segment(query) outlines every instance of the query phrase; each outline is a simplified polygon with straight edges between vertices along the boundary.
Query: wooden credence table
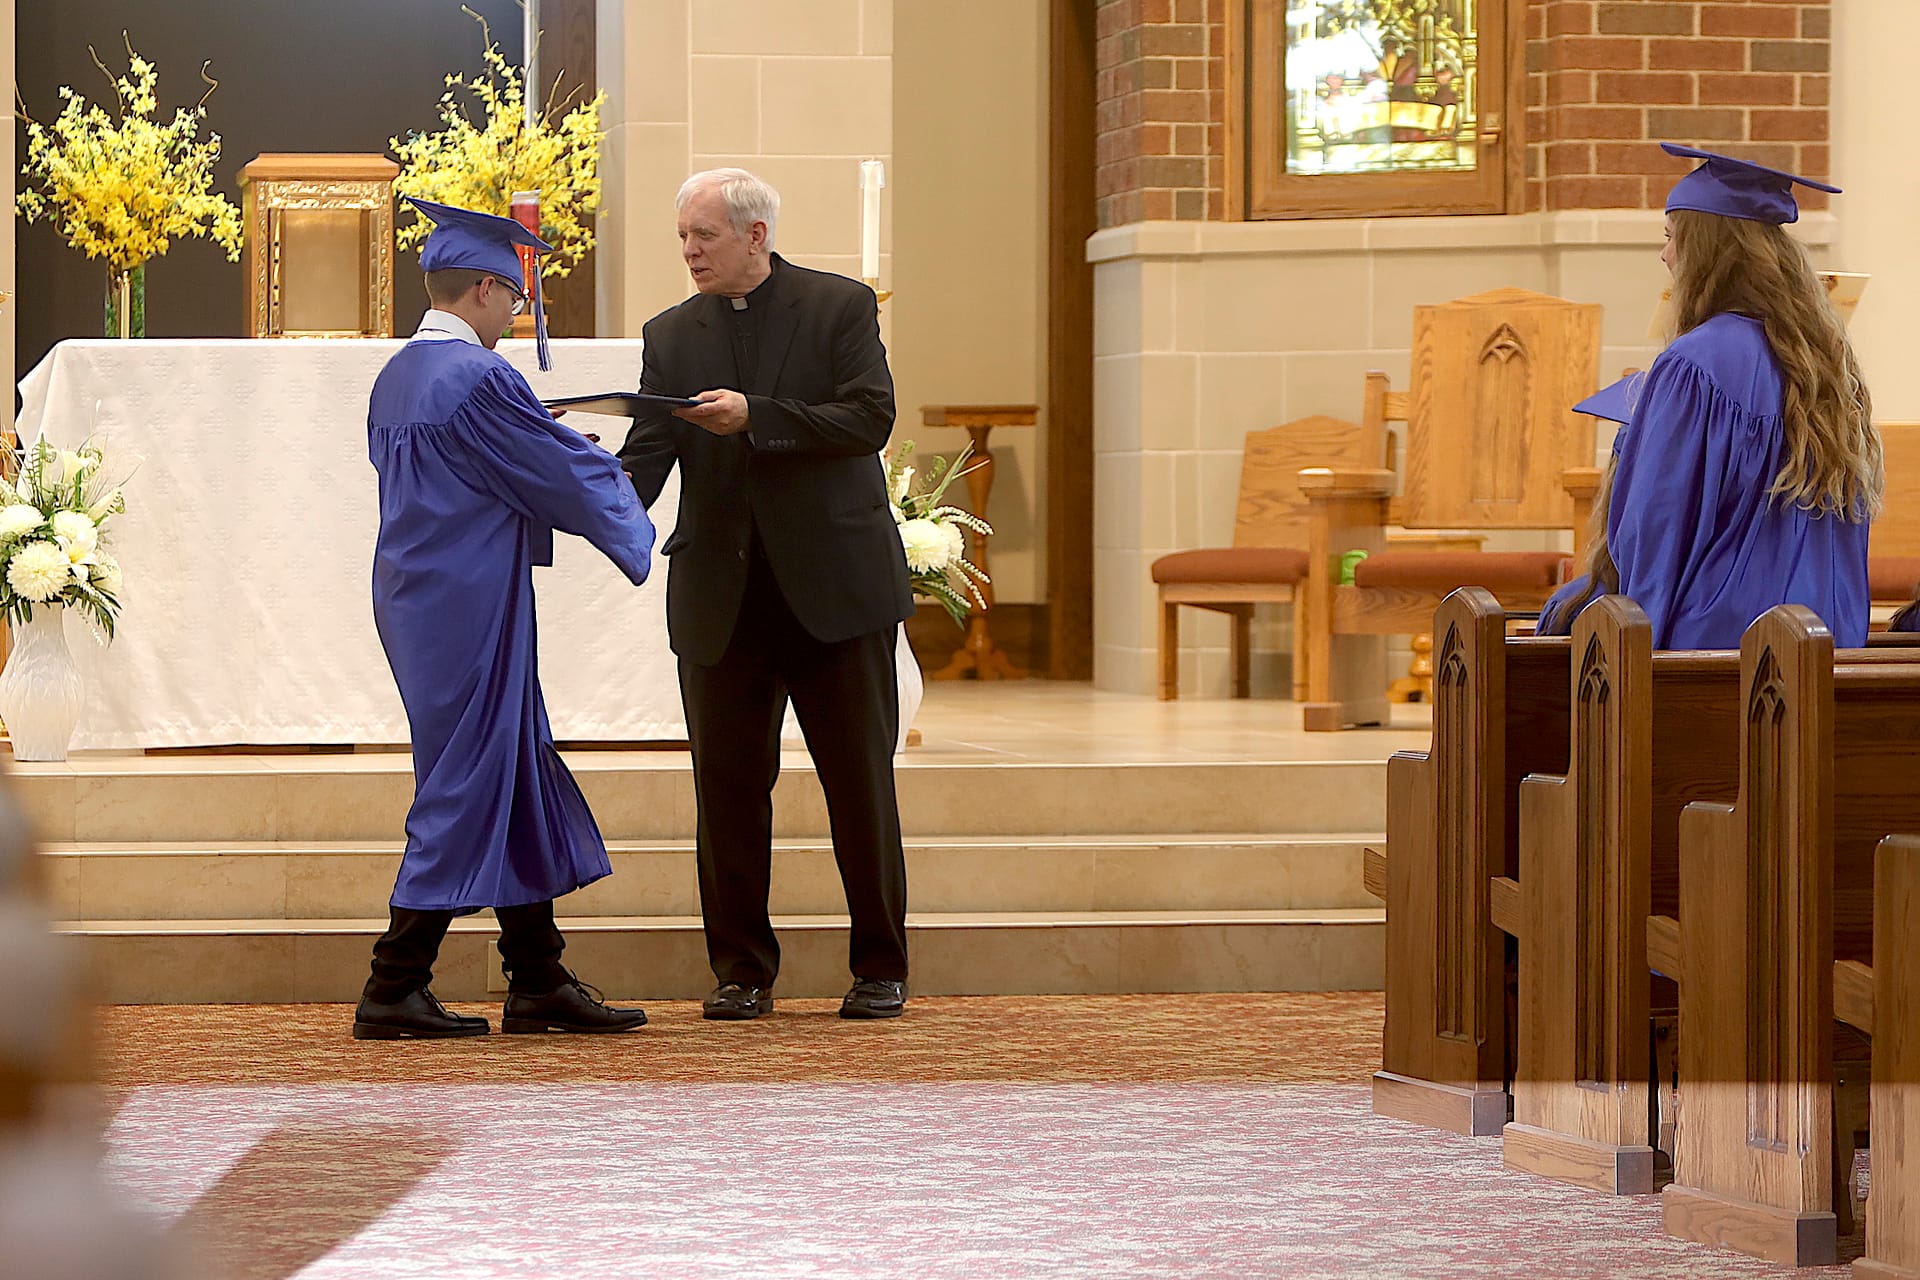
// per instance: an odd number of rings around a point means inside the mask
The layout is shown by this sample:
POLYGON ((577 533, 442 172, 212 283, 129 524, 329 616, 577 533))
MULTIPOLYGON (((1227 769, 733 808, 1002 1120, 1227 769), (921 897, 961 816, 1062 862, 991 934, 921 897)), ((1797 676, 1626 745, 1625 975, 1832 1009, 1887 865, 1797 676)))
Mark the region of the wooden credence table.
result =
MULTIPOLYGON (((1032 404, 1005 405, 923 405, 923 424, 929 427, 958 427, 967 430, 973 450, 965 477, 972 513, 986 520, 995 467, 988 438, 993 427, 1035 427, 1039 406, 1032 404)), ((1023 679, 1026 673, 1013 665, 1004 652, 995 648, 989 631, 988 612, 994 600, 994 587, 990 582, 977 584, 986 607, 977 602, 970 608, 965 641, 945 667, 933 673, 933 679, 957 679, 971 671, 977 679, 1023 679)), ((987 554, 987 535, 969 530, 969 559, 985 573, 990 573, 987 554)))

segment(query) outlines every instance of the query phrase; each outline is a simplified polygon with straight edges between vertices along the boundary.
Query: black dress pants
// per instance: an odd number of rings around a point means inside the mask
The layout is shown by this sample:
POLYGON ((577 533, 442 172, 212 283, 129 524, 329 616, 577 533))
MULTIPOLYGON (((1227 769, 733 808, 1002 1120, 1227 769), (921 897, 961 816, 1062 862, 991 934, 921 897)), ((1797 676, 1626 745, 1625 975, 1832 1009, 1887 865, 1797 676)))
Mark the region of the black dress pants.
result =
MULTIPOLYGON (((454 913, 390 907, 390 929, 374 944, 371 975, 363 991, 364 998, 379 1003, 393 1003, 430 984, 438 952, 454 913)), ((494 908, 501 930, 497 944, 512 994, 540 995, 553 991, 570 979, 560 960, 565 942, 555 923, 551 900, 523 906, 494 908)))
POLYGON ((851 917, 849 968, 858 979, 906 980, 906 880, 893 770, 898 714, 893 627, 831 644, 817 640, 794 618, 754 538, 747 591, 728 647, 718 664, 703 667, 681 659, 679 671, 693 760, 697 805, 697 863, 709 964, 719 982, 771 988, 779 970, 779 947, 768 916, 773 788, 780 769, 780 729, 790 697, 825 793, 833 846, 851 917))

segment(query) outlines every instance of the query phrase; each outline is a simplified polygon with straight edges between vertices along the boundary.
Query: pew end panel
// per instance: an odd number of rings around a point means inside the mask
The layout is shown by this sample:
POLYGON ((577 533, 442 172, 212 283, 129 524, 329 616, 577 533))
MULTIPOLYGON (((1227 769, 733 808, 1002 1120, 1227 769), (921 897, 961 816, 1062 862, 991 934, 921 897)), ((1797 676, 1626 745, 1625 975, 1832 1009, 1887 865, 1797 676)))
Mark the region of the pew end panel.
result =
POLYGON ((1673 1183, 1662 1194, 1667 1233, 1796 1267, 1833 1264, 1839 1227, 1834 1205, 1832 1052, 1831 897, 1818 891, 1832 844, 1833 644, 1825 626, 1807 609, 1782 605, 1750 626, 1742 645, 1740 785, 1734 806, 1690 804, 1679 819, 1680 929, 1686 974, 1680 985, 1682 1091, 1673 1183))
POLYGON ((1465 1133, 1491 1135, 1506 1121, 1510 1038, 1506 939, 1497 926, 1491 880, 1516 873, 1514 790, 1521 775, 1542 768, 1565 767, 1567 639, 1505 636, 1505 613, 1489 591, 1466 587, 1444 600, 1436 622, 1435 734, 1432 751, 1400 753, 1388 763, 1388 846, 1382 859, 1387 910, 1387 1027, 1375 1097, 1376 1111, 1465 1133))
POLYGON ((1653 666, 1650 623, 1631 600, 1607 596, 1582 613, 1573 631, 1569 677, 1569 777, 1531 776, 1520 783, 1518 806, 1521 905, 1520 982, 1514 1082, 1514 1120, 1502 1137, 1506 1165, 1610 1194, 1645 1194, 1654 1190, 1655 1160, 1649 1117, 1648 981, 1644 964, 1649 865, 1644 858, 1618 856, 1622 848, 1646 849, 1652 816, 1653 666))
POLYGON ((1395 753, 1387 765, 1386 938, 1386 1012, 1381 1071, 1374 1078, 1375 1113, 1475 1136, 1496 1133, 1506 1120, 1504 946, 1487 916, 1487 878, 1495 868, 1505 871, 1505 809, 1496 788, 1504 770, 1505 614, 1488 592, 1467 589, 1448 598, 1436 616, 1435 725, 1431 751, 1395 753), (1459 767, 1472 760, 1483 773, 1459 767))
POLYGON ((1871 1192, 1867 1205, 1865 1255, 1854 1263, 1855 1280, 1920 1280, 1920 945, 1920 835, 1893 835, 1881 841, 1876 851, 1873 963, 1871 967, 1873 1028, 1871 1102, 1874 1143, 1871 1192))

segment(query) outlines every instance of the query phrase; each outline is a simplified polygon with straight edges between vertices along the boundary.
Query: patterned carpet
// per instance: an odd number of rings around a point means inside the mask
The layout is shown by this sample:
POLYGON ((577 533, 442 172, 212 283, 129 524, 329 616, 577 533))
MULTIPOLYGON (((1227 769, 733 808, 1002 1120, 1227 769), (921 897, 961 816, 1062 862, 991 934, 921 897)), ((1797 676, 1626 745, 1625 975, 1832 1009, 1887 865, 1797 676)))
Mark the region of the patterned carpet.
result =
POLYGON ((206 1251, 202 1274, 252 1279, 368 1277, 1120 1277, 1844 1277, 1844 1269, 1798 1272, 1668 1239, 1660 1230, 1657 1198, 1608 1199, 1504 1170, 1497 1142, 1439 1134, 1371 1116, 1365 1079, 1378 1057, 1378 995, 920 999, 897 1024, 841 1024, 828 1001, 783 1002, 775 1018, 737 1027, 702 1023, 694 1005, 659 1005, 642 1033, 611 1040, 525 1037, 404 1045, 351 1042, 344 1006, 113 1009, 101 1016, 106 1080, 119 1108, 106 1132, 109 1177, 206 1251))
MULTIPOLYGON (((743 1024, 705 1023, 694 1003, 648 1003, 649 1026, 621 1037, 488 1037, 436 1043, 360 1042, 348 1040, 351 1006, 125 1006, 102 1011, 103 1078, 111 1086, 348 1082, 481 1083, 628 1081, 705 1083, 1018 1081, 1047 1082, 1275 1083, 1305 1081, 1365 1081, 1378 1063, 1382 1010, 1379 993, 1341 994, 915 998, 905 1019, 861 1024, 837 1018, 838 1000, 780 1000, 774 1017, 743 1024)), ((498 1021, 500 1005, 460 1004, 452 1008, 498 1021)))

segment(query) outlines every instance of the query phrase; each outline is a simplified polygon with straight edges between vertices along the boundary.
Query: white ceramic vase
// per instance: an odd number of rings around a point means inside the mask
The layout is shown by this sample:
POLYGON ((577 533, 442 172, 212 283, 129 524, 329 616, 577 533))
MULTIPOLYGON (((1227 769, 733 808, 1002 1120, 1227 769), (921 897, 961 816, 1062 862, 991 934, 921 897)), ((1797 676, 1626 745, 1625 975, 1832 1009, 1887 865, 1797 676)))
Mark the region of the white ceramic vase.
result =
POLYGON ((17 761, 64 761, 81 711, 82 684, 66 642, 64 608, 42 606, 35 608, 31 621, 13 625, 12 649, 0 674, 0 720, 4 720, 17 761))
POLYGON ((924 691, 923 676, 916 657, 909 644, 905 625, 901 624, 897 633, 896 650, 896 672, 899 712, 898 736, 896 744, 896 753, 904 751, 908 732, 912 728, 924 691))

